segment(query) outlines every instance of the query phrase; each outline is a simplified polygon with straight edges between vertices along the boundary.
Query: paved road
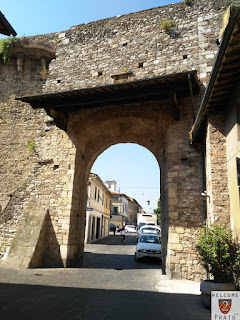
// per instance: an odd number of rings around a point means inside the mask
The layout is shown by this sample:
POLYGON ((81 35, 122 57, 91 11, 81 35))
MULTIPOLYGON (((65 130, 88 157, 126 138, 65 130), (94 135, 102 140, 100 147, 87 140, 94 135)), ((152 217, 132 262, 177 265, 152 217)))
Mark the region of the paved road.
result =
POLYGON ((199 294, 199 284, 189 281, 180 281, 170 280, 162 274, 160 263, 153 261, 147 261, 139 263, 135 262, 134 255, 136 243, 135 236, 127 234, 125 246, 120 244, 120 237, 118 233, 116 237, 112 235, 93 244, 86 245, 83 264, 80 268, 62 269, 24 269, 8 268, 4 265, 0 266, 0 320, 23 319, 42 319, 46 320, 50 319, 113 320, 148 319, 173 320, 177 319, 190 320, 210 320, 210 312, 201 306, 199 294))

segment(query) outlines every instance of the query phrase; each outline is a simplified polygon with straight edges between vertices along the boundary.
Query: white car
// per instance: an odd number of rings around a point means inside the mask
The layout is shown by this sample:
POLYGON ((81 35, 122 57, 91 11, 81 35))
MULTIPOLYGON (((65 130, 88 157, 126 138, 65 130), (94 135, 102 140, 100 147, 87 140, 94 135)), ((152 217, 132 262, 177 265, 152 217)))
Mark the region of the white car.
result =
POLYGON ((142 234, 137 244, 136 249, 135 256, 135 260, 137 261, 142 258, 147 257, 157 258, 161 260, 162 260, 162 258, 161 237, 159 235, 151 234, 142 234))
POLYGON ((136 231, 135 225, 127 225, 126 224, 125 229, 126 232, 135 233, 136 231))
POLYGON ((137 236, 137 240, 139 239, 142 234, 154 234, 162 236, 161 235, 161 231, 160 227, 159 227, 155 225, 154 226, 152 225, 145 225, 141 227, 139 231, 138 229, 137 236))

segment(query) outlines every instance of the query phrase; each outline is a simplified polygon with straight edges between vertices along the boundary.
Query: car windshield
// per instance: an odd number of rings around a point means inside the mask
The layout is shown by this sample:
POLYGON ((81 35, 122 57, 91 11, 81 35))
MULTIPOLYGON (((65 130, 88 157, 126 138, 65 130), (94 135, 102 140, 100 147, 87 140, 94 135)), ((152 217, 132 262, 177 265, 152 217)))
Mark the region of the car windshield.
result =
POLYGON ((159 234, 160 232, 158 229, 154 228, 144 228, 140 230, 142 231, 140 232, 144 233, 148 233, 159 234))
POLYGON ((143 235, 141 236, 139 241, 142 243, 160 243, 160 238, 156 236, 147 235, 143 235))
POLYGON ((139 223, 138 227, 139 231, 142 226, 146 225, 146 223, 139 223))

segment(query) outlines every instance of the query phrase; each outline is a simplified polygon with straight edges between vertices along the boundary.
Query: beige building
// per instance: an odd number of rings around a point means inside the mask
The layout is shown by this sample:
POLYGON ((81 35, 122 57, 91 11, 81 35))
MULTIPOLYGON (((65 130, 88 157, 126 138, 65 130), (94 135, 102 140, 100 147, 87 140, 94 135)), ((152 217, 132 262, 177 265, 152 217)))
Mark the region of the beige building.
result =
POLYGON ((115 192, 111 192, 112 196, 111 205, 111 222, 117 225, 123 226, 123 223, 128 223, 128 196, 123 193, 115 192))
POLYGON ((107 180, 109 181, 105 181, 105 183, 108 188, 111 192, 113 197, 111 201, 111 223, 115 224, 118 226, 122 225, 123 223, 132 224, 136 224, 137 222, 137 212, 141 212, 142 208, 135 199, 128 196, 123 193, 117 192, 117 182, 114 180, 107 180))
POLYGON ((123 193, 115 192, 111 192, 111 193, 113 197, 111 201, 111 223, 113 223, 117 225, 122 225, 123 223, 128 224, 136 224, 137 220, 137 212, 141 212, 142 208, 135 199, 130 197, 123 193))
POLYGON ((87 243, 107 236, 109 232, 110 208, 110 203, 112 196, 110 192, 104 183, 98 175, 93 173, 90 173, 88 184, 88 196, 86 212, 86 216, 85 239, 85 243, 87 243))
POLYGON ((129 219, 129 224, 136 225, 137 223, 137 213, 140 212, 141 212, 142 208, 137 201, 133 198, 128 197, 128 217, 129 215, 128 221, 129 219))

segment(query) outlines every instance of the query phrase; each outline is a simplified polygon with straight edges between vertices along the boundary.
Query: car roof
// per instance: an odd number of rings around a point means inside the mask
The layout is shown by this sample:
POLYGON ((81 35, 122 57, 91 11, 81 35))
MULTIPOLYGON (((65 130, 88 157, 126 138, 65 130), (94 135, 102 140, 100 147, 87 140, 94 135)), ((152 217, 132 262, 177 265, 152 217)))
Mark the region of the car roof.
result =
POLYGON ((154 225, 145 225, 141 227, 140 230, 143 229, 147 228, 160 229, 158 226, 154 225))
POLYGON ((160 237, 160 235, 158 234, 152 234, 148 233, 150 234, 147 233, 145 234, 143 234, 139 237, 160 237))

